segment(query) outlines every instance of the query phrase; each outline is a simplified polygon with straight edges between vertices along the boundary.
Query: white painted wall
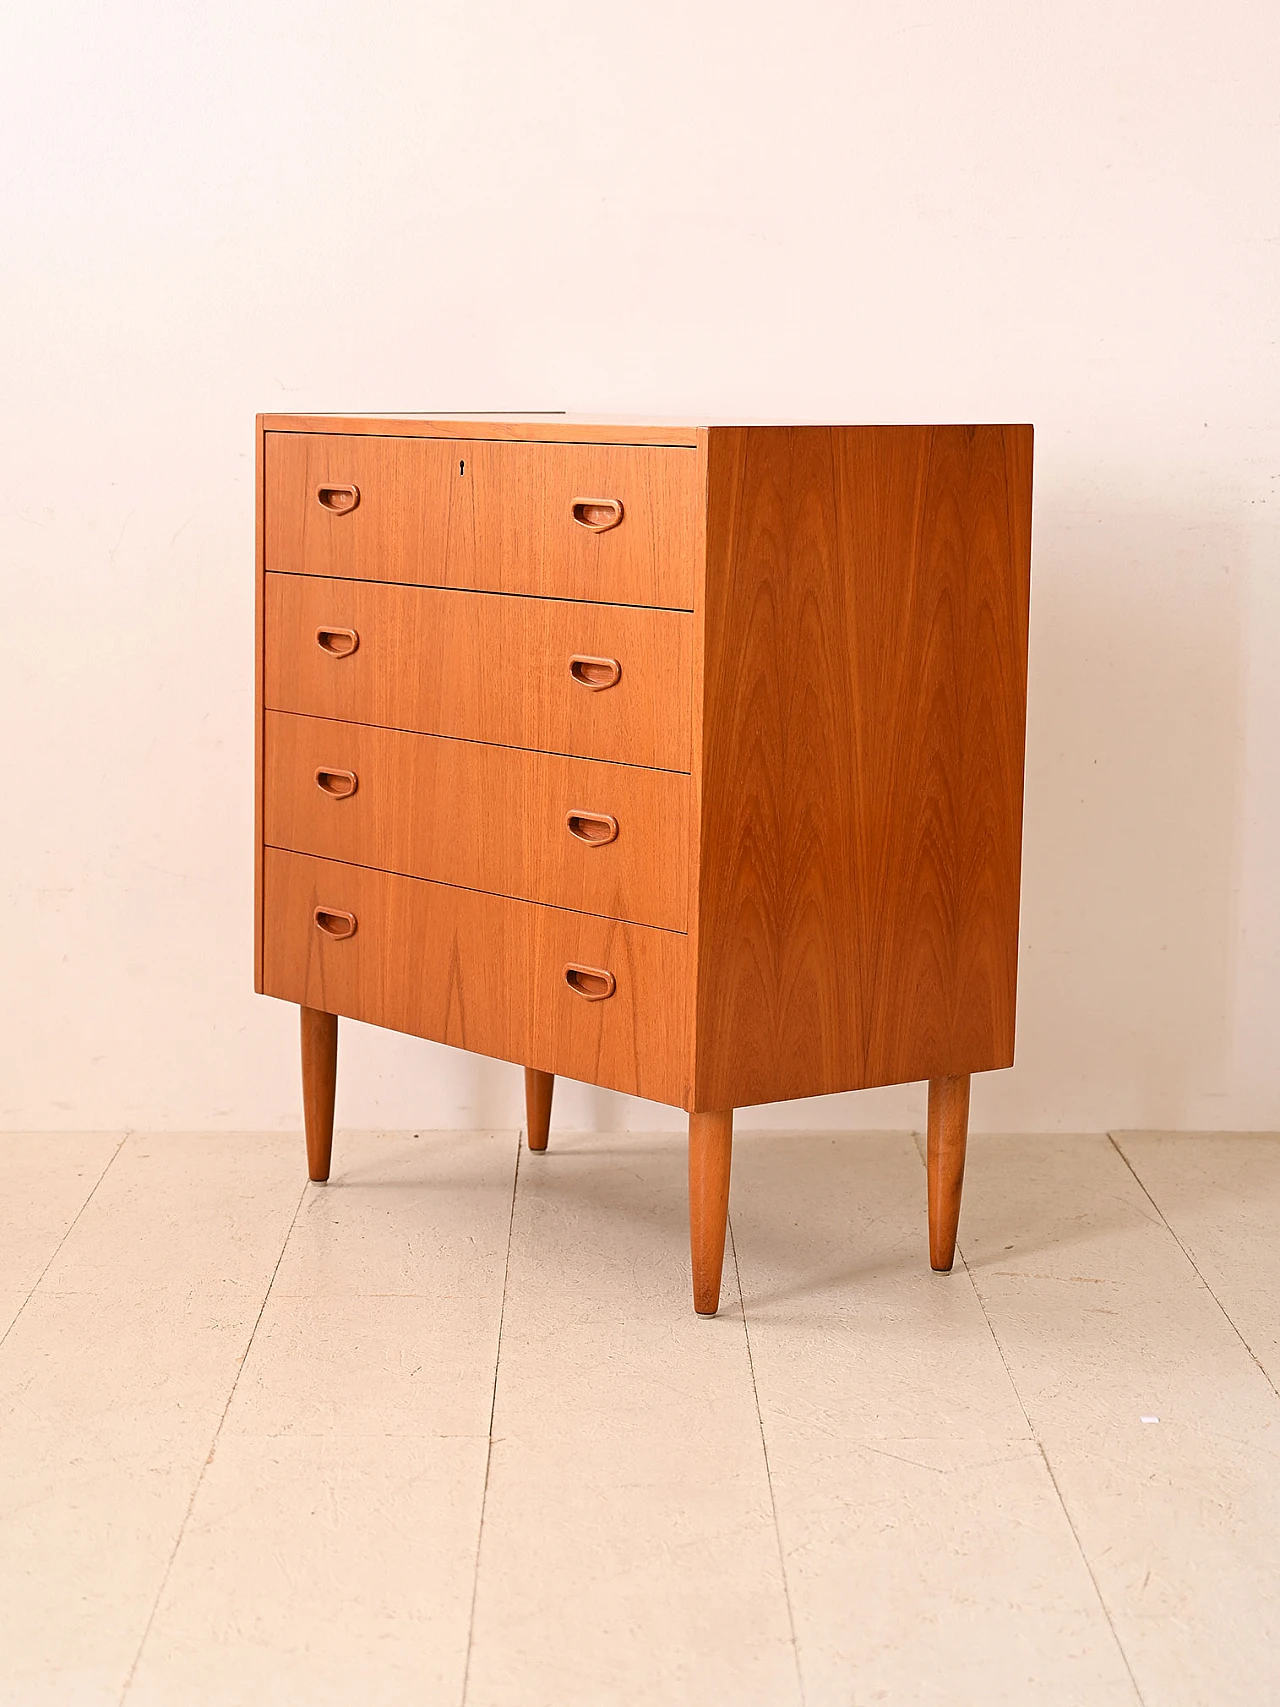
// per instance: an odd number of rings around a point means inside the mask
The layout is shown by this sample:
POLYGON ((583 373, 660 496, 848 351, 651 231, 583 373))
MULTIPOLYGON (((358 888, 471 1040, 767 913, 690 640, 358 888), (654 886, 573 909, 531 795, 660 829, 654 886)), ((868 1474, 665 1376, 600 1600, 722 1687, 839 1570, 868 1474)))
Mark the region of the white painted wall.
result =
MULTIPOLYGON (((851 421, 1033 419, 1038 437, 1019 1066, 978 1083, 975 1122, 1005 1129, 1280 1126, 1275 1032, 1280 993, 1280 559, 1277 547, 1280 15, 1272 0, 1059 0, 535 3, 314 0, 43 0, 7 10, 0 50, 2 779, 0 1119, 7 1127, 270 1127, 299 1122, 294 1011, 251 993, 252 416, 257 409, 573 408, 851 421)), ((348 1026, 338 1117, 347 1126, 516 1123, 517 1069, 348 1026)), ((918 1125, 918 1089, 750 1113, 747 1124, 918 1125)), ((557 1117, 581 1125, 674 1124, 675 1115, 580 1087, 564 1087, 557 1117)))

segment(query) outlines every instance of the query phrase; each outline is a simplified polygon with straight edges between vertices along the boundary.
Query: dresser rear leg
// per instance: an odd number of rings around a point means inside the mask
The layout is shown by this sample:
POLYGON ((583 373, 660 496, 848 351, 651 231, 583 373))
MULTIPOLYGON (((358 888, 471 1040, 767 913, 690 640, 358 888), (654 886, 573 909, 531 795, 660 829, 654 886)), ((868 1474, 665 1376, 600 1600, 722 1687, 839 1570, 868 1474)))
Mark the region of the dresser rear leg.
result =
POLYGON ((949 1272, 953 1266, 965 1164, 970 1096, 970 1076, 966 1074, 933 1079, 929 1082, 927 1153, 929 1239, 931 1268, 939 1272, 949 1272))
POLYGON ((336 1015, 302 1006, 301 1011, 301 1055, 305 1130, 309 1177, 314 1182, 327 1181, 330 1171, 335 1100, 338 1020, 336 1015))
POLYGON ((715 1316, 719 1303, 727 1220, 731 1163, 733 1111, 689 1114, 688 1151, 690 1231, 694 1308, 699 1315, 715 1316))
POLYGON ((555 1079, 554 1074, 526 1067, 524 1071, 526 1110, 526 1123, 528 1147, 533 1151, 545 1151, 548 1143, 549 1127, 555 1079))

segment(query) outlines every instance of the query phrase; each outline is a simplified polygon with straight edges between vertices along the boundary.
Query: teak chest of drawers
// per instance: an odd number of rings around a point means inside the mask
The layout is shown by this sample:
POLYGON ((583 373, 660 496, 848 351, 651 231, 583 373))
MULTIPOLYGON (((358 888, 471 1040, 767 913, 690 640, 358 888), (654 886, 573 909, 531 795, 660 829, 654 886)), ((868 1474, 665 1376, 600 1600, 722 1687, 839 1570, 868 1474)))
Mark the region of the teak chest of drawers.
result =
POLYGON ((834 427, 625 425, 548 418, 264 417, 258 419, 258 672, 256 988, 300 1005, 309 1173, 329 1176, 339 1014, 523 1064, 530 1148, 545 1149, 556 1073, 688 1110, 694 1307, 714 1314, 720 1291, 734 1107, 927 1078, 930 1258, 938 1270, 953 1263, 972 1072, 1009 1066, 1013 1059, 1024 739, 1032 445, 1030 426, 834 427))

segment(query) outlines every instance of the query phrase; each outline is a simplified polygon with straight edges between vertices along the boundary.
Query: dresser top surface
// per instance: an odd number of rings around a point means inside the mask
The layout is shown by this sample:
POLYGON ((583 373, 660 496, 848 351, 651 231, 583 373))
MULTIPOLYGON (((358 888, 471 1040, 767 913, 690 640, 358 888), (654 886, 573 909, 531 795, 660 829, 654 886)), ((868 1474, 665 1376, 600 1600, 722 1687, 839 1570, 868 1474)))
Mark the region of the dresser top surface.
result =
POLYGON ((262 430, 307 433, 336 433, 460 439, 496 439, 537 442, 641 444, 694 447, 701 422, 656 422, 649 418, 603 417, 558 412, 532 413, 335 412, 298 414, 265 414, 259 417, 262 430))
POLYGON ((328 433, 462 439, 498 439, 518 441, 650 445, 693 447, 699 443, 699 435, 720 428, 798 427, 803 426, 847 428, 851 423, 782 422, 733 418, 673 418, 659 421, 643 416, 572 414, 562 412, 489 414, 458 412, 447 414, 402 412, 313 412, 293 414, 264 413, 258 417, 261 430, 269 432, 328 433))

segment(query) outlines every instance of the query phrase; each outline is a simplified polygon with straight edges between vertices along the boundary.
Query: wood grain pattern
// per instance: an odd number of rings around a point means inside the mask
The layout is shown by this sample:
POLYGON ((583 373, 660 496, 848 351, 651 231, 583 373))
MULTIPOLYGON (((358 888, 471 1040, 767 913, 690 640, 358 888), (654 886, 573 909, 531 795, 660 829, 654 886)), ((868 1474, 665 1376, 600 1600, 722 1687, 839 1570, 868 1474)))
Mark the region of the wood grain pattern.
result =
POLYGON ((692 989, 687 937, 267 848, 265 859, 264 982, 268 995, 678 1106, 688 1106, 691 1062, 689 1008, 692 989), (570 963, 609 969, 617 982, 608 1000, 587 1001, 568 987, 563 970, 570 963), (316 908, 355 915, 356 930, 344 940, 333 940, 315 925, 316 908))
POLYGON ((733 1113, 729 1111, 691 1113, 689 1117, 688 1157, 691 1262, 694 1308, 699 1315, 716 1315, 719 1304, 728 1213, 731 1165, 733 1113))
POLYGON ((272 846, 678 931, 687 928, 692 785, 688 775, 269 711, 266 718, 265 839, 272 846), (617 835, 604 845, 588 845, 571 834, 566 821, 572 811, 606 815, 617 822, 617 835), (315 779, 321 769, 334 774, 326 779, 348 793, 330 794, 315 779))
POLYGON ((1031 429, 1023 427, 719 429, 709 434, 707 550, 703 670, 695 1108, 713 1109, 1006 1066, 1013 1060, 1029 562, 1031 429))
POLYGON ((300 1010, 300 1037, 305 1136, 309 1177, 315 1183, 327 1181, 330 1175, 336 1087, 338 1020, 334 1014, 303 1006, 300 1010))
POLYGON ((971 1083, 969 1075, 955 1075, 932 1079, 929 1086, 927 1140, 927 1174, 930 1265, 936 1272, 950 1272, 954 1261, 966 1155, 971 1083))
POLYGON ((698 459, 689 449, 268 433, 265 442, 265 557, 267 570, 673 608, 692 608, 701 510, 698 459), (585 497, 621 501, 622 522, 604 532, 574 521, 574 501, 585 497), (337 515, 317 501, 317 490, 325 485, 358 487, 358 505, 337 515))
POLYGON ((693 618, 688 613, 283 575, 265 576, 265 705, 271 709, 685 771, 691 768, 693 618), (597 693, 571 679, 570 659, 577 654, 614 657, 622 665, 618 685, 597 693), (359 648, 346 658, 328 657, 315 642, 321 624, 356 629, 359 648))

